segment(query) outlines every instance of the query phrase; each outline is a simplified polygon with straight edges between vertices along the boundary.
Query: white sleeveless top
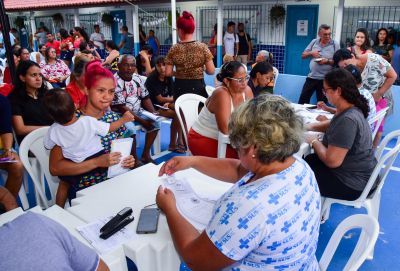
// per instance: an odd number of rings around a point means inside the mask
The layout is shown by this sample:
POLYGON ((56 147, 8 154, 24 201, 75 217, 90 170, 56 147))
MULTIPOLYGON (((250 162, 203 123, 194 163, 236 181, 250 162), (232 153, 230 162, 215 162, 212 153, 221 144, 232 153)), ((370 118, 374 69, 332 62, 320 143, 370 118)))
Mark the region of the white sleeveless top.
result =
MULTIPOLYGON (((218 126, 216 121, 215 114, 211 113, 208 109, 207 106, 204 106, 201 111, 199 115, 197 120, 194 123, 191 128, 197 133, 205 137, 212 138, 216 140, 218 140, 218 132, 219 134, 218 126)), ((234 108, 232 98, 231 96, 231 113, 233 112, 234 108)), ((243 99, 244 102, 246 100, 245 93, 242 93, 243 99)))

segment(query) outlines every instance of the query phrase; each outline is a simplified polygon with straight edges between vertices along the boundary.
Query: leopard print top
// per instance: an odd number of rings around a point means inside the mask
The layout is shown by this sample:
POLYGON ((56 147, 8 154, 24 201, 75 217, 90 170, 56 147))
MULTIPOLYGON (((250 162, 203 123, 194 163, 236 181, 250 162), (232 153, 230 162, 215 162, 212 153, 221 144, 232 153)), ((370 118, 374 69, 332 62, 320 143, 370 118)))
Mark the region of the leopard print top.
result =
POLYGON ((196 41, 190 41, 192 42, 179 43, 172 46, 167 55, 165 60, 165 64, 170 65, 175 65, 176 71, 174 74, 175 78, 182 79, 203 79, 204 65, 209 61, 213 59, 213 56, 208 48, 206 44, 196 41))

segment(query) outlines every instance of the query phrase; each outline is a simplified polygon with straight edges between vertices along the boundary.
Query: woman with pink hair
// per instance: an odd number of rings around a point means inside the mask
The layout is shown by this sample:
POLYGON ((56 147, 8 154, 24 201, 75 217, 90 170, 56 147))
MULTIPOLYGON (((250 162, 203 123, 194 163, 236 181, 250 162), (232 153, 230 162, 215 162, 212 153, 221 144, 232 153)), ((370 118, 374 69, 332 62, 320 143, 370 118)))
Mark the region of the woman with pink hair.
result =
POLYGON ((192 93, 207 97, 208 97, 205 87, 204 76, 204 70, 208 74, 214 74, 215 68, 213 61, 213 56, 208 48, 207 44, 202 43, 193 39, 193 33, 195 29, 195 23, 193 15, 185 10, 177 21, 177 29, 180 42, 172 46, 165 59, 166 69, 166 76, 175 76, 174 89, 174 101, 180 96, 187 93, 192 93), (175 65, 175 72, 173 72, 173 68, 175 65))
MULTIPOLYGON (((107 170, 101 170, 96 172, 92 171, 99 168, 106 168, 112 165, 119 163, 121 159, 121 154, 117 152, 110 154, 112 140, 123 137, 126 129, 122 126, 114 132, 110 132, 105 136, 100 138, 106 154, 77 163, 71 161, 65 158, 60 147, 56 145, 51 149, 49 163, 50 173, 55 176, 72 176, 81 175, 80 179, 70 191, 69 197, 73 198, 76 191, 96 184, 106 180, 107 170), (89 171, 89 174, 85 174, 89 171)), ((85 84, 88 96, 86 105, 75 112, 78 118, 82 116, 90 116, 107 123, 111 123, 116 121, 121 117, 113 111, 108 111, 114 95, 116 84, 113 74, 102 66, 100 61, 95 60, 88 63, 85 68, 85 84)), ((132 168, 135 162, 133 156, 129 156, 122 161, 123 167, 132 168)), ((57 191, 57 198, 60 194, 60 200, 63 195, 57 191)), ((58 190, 64 189, 60 184, 58 190)))

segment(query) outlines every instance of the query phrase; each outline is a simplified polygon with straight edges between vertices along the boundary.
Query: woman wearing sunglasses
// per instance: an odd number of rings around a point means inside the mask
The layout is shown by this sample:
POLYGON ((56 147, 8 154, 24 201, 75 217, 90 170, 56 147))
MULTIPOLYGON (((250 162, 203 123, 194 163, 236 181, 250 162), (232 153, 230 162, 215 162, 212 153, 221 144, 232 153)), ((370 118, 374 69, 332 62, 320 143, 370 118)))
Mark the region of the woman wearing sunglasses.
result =
MULTIPOLYGON (((228 123, 231 113, 241 104, 245 101, 253 98, 253 94, 250 88, 247 84, 249 78, 244 67, 240 62, 234 61, 226 63, 222 66, 220 72, 217 76, 218 81, 222 82, 221 86, 215 89, 212 95, 206 100, 205 105, 201 111, 198 118, 190 130, 188 137, 189 148, 193 155, 198 155, 212 157, 217 157, 218 139, 218 133, 228 134, 228 123)), ((226 157, 231 158, 238 158, 237 154, 235 150, 228 145, 226 153, 226 157)))

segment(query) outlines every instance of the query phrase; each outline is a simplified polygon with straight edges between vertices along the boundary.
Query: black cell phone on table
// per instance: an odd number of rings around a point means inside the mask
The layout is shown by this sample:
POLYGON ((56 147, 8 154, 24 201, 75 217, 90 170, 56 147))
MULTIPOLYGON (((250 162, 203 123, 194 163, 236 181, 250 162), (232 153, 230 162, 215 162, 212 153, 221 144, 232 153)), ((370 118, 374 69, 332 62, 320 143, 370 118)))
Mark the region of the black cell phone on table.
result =
POLYGON ((141 211, 139 219, 137 226, 136 232, 139 234, 153 233, 157 232, 158 222, 160 211, 158 208, 145 208, 141 210, 141 211))

